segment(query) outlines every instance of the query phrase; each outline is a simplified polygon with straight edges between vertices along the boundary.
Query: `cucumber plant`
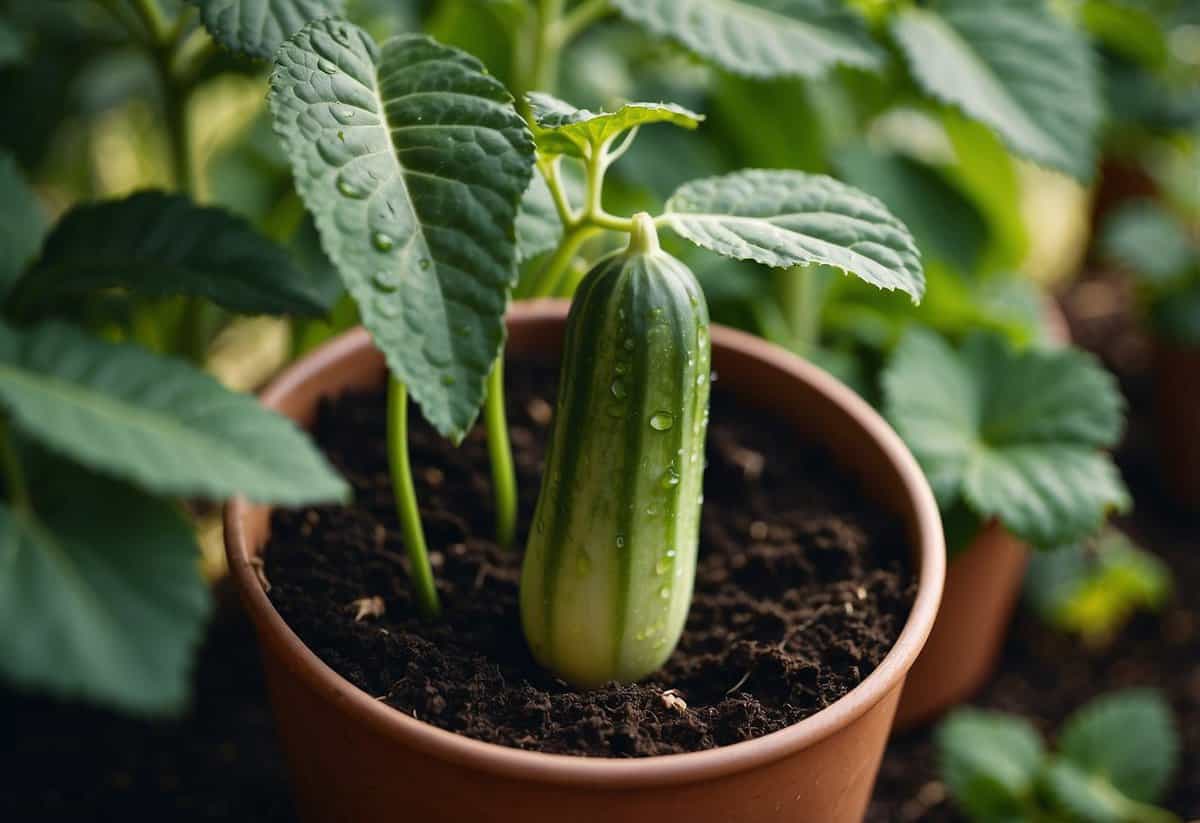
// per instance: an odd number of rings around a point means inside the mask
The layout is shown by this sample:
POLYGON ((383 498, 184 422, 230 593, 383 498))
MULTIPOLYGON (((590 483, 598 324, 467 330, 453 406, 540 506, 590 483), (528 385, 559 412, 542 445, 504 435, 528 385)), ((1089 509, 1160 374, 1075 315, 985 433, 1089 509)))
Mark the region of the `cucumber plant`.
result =
POLYGON ((1159 693, 1149 689, 1131 689, 1098 697, 1067 718, 1058 735, 1056 751, 1048 752, 1040 734, 1026 719, 1001 713, 971 709, 958 709, 939 725, 935 735, 942 775, 957 804, 974 823, 996 823, 1019 820, 1041 823, 1175 823, 1180 819, 1170 811, 1153 805, 1161 800, 1179 763, 1180 743, 1169 706, 1159 693))
MULTIPOLYGON (((817 263, 843 269, 883 289, 900 289, 919 301, 925 288, 919 256, 906 227, 872 197, 828 177, 785 171, 750 170, 685 183, 658 215, 617 216, 604 208, 605 176, 644 126, 663 123, 694 130, 704 118, 676 104, 631 102, 606 112, 578 109, 546 93, 530 92, 519 109, 505 88, 472 56, 422 35, 400 35, 379 45, 354 24, 330 17, 307 25, 277 51, 269 98, 275 125, 323 242, 391 369, 388 441, 397 506, 421 608, 432 618, 441 608, 426 549, 406 448, 408 395, 437 430, 455 442, 463 438, 486 401, 485 423, 492 453, 510 467, 502 404, 503 319, 519 260, 537 256, 530 297, 551 292, 590 238, 608 233, 629 236, 628 249, 595 265, 573 307, 561 381, 564 391, 523 574, 522 597, 525 632, 541 662, 579 685, 645 676, 669 654, 682 627, 694 573, 708 385, 707 313, 692 272, 659 247, 659 228, 720 255, 788 269, 817 263), (582 197, 575 196, 563 170, 567 162, 582 167, 582 197), (593 631, 598 645, 571 641, 593 631)), ((516 520, 498 505, 502 543, 516 520)), ((511 484, 511 471, 493 467, 498 484, 511 484)))

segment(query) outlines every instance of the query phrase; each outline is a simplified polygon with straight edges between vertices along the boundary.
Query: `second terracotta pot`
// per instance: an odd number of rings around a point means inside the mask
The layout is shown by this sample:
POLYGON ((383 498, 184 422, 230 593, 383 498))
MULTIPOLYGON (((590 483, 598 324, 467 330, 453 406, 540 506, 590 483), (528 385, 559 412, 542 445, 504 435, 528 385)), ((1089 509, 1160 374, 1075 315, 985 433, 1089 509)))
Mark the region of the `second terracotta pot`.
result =
MULTIPOLYGON (((865 812, 904 680, 933 625, 944 578, 945 549, 936 505, 922 472, 899 438, 867 404, 824 372, 749 335, 714 326, 711 333, 713 363, 724 389, 734 391, 746 405, 770 409, 793 426, 798 440, 824 442, 837 462, 859 479, 863 491, 902 520, 918 577, 917 597, 900 637, 875 671, 843 698, 800 723, 758 739, 708 751, 634 760, 574 757, 527 752, 480 742, 430 726, 380 703, 339 676, 306 647, 275 610, 255 569, 269 529, 269 509, 236 501, 227 508, 226 535, 231 573, 259 637, 269 692, 302 819, 311 823, 402 821, 470 823, 628 823, 676 821, 691 823, 858 823, 865 812)), ((304 424, 311 423, 320 397, 384 382, 384 362, 360 329, 336 339, 293 366, 264 394, 263 402, 304 424)), ((510 359, 555 356, 561 349, 567 305, 544 301, 516 306, 508 318, 510 359)))
POLYGON ((1156 430, 1159 454, 1168 490, 1177 501, 1191 508, 1200 509, 1200 397, 1197 393, 1197 382, 1200 378, 1200 347, 1188 347, 1161 342, 1155 346, 1154 367, 1156 430))

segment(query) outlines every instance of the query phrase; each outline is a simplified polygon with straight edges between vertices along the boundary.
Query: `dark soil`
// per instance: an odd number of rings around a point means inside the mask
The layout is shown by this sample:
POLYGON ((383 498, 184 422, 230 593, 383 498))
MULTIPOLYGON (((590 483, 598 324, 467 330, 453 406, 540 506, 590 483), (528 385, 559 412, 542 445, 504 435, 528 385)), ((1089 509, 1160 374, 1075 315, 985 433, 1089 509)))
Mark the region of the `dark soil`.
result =
MULTIPOLYGON (((350 395, 323 405, 315 430, 316 440, 355 487, 354 506, 277 512, 265 558, 271 598, 285 619, 324 661, 372 696, 434 725, 482 740, 525 749, 597 756, 645 756, 700 750, 758 737, 795 723, 837 700, 873 671, 899 635, 915 593, 900 524, 873 507, 821 449, 796 445, 787 427, 718 393, 714 400, 696 593, 681 643, 664 669, 647 681, 578 692, 545 672, 531 659, 522 637, 518 604, 521 553, 494 545, 486 442, 479 430, 456 450, 423 423, 410 432, 411 454, 446 619, 433 623, 420 619, 408 584, 386 461, 384 394, 350 395), (355 603, 381 597, 385 612, 376 618, 361 615, 355 603)), ((509 370, 510 423, 522 497, 522 522, 528 523, 537 493, 556 380, 556 368, 515 366, 509 370)))

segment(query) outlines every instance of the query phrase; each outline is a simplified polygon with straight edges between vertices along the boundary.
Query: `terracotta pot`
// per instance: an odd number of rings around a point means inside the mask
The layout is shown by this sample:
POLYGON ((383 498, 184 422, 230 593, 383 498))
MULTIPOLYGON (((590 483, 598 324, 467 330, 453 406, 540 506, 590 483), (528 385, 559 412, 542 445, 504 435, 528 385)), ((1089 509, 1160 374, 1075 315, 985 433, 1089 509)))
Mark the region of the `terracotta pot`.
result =
POLYGON ((1191 508, 1200 509, 1200 401, 1196 393, 1196 382, 1200 375, 1200 347, 1186 347, 1159 341, 1155 347, 1154 370, 1156 429, 1160 457, 1169 490, 1179 502, 1191 508))
POLYGON ((973 696, 986 682, 994 671, 1019 596, 1028 558, 1028 547, 994 522, 982 531, 965 550, 950 559, 941 607, 931 635, 908 676, 895 721, 896 731, 903 731, 933 720, 947 710, 973 696))
MULTIPOLYGON (((372 699, 322 663, 285 624, 262 589, 253 564, 267 536, 269 509, 235 500, 226 511, 226 536, 231 572, 258 633, 270 695, 292 778, 300 816, 308 822, 409 820, 466 822, 585 823, 685 820, 691 823, 778 821, 837 823, 862 820, 904 680, 932 627, 943 585, 945 552, 937 507, 920 469, 899 438, 867 404, 822 371, 749 335, 714 326, 711 333, 713 363, 724 389, 736 391, 750 406, 768 407, 795 425, 797 438, 822 440, 872 497, 903 519, 919 576, 917 599, 899 639, 876 670, 841 700, 796 725, 758 739, 710 751, 635 760, 575 757, 527 752, 476 741, 430 726, 372 699)), ((324 346, 289 369, 263 394, 263 402, 305 424, 311 423, 319 398, 352 388, 379 385, 384 379, 384 362, 362 330, 354 330, 324 346)), ((560 352, 567 305, 559 300, 515 306, 508 319, 508 353, 516 359, 560 352)))
MULTIPOLYGON (((972 697, 987 681, 995 669, 1021 589, 1028 558, 1028 548, 997 523, 988 523, 963 551, 950 558, 942 604, 932 632, 920 656, 911 670, 896 714, 895 731, 902 732, 932 721, 948 710, 972 697)), ((1054 300, 1048 298, 1042 310, 1048 341, 1057 347, 1070 344, 1070 331, 1066 318, 1054 300)))

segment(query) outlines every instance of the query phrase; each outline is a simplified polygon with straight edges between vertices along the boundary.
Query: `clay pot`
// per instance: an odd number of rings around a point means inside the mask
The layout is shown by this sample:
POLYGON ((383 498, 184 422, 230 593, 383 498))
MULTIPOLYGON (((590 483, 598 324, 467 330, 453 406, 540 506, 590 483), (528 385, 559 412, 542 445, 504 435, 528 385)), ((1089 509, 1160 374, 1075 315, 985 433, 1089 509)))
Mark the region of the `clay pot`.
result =
POLYGON ((1160 458, 1169 491, 1181 504, 1200 510, 1200 400, 1197 396, 1196 382, 1200 377, 1200 347, 1186 347, 1160 341, 1154 349, 1154 378, 1156 429, 1160 458))
MULTIPOLYGON (((909 675, 896 715, 895 731, 902 732, 932 721, 948 710, 972 697, 987 681, 995 669, 1019 597, 1028 560, 1028 547, 996 522, 987 524, 965 549, 950 559, 942 604, 931 635, 909 675)), ((1047 300, 1043 308, 1043 320, 1050 345, 1063 346, 1070 344, 1070 332, 1066 318, 1053 300, 1047 300)))
MULTIPOLYGON (((372 699, 321 662, 286 625, 264 592, 254 567, 268 530, 269 509, 235 500, 226 510, 226 537, 231 573, 258 634, 271 699, 302 819, 311 823, 409 820, 466 822, 595 823, 679 820, 698 823, 774 821, 844 823, 863 819, 905 676, 933 626, 945 573, 945 549, 936 504, 918 465, 895 433, 865 402, 824 372, 750 335, 712 326, 712 358, 723 388, 737 392, 747 405, 766 406, 795 425, 797 438, 821 440, 874 498, 903 520, 920 579, 913 610, 896 644, 873 673, 841 700, 794 726, 752 741, 708 751, 635 760, 575 757, 527 752, 480 742, 430 726, 372 699)), ((291 367, 263 395, 264 404, 309 425, 320 397, 383 383, 385 363, 361 328, 337 338, 291 367)), ((510 358, 552 355, 561 350, 567 306, 559 300, 516 305, 508 317, 510 358)))

